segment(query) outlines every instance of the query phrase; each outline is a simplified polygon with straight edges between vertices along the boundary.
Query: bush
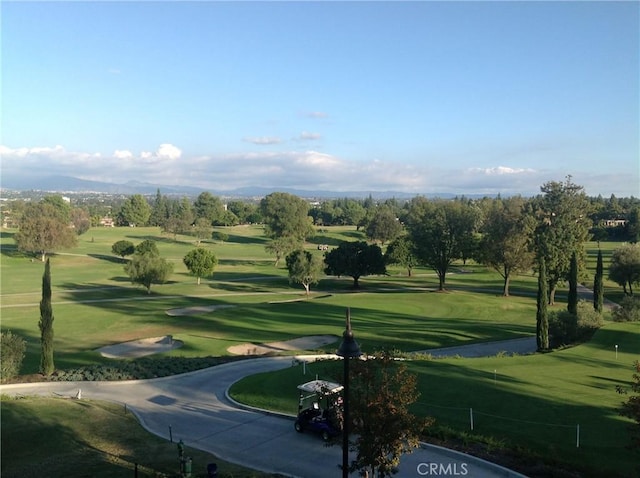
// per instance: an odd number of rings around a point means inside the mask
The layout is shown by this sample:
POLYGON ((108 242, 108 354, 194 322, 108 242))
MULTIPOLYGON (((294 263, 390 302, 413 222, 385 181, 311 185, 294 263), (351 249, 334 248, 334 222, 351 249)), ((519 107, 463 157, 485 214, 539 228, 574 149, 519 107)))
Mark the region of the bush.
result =
POLYGON ((614 321, 619 322, 640 321, 640 297, 632 296, 625 296, 621 302, 620 306, 613 310, 612 316, 614 321))
POLYGON ((6 331, 1 333, 0 342, 0 381, 4 382, 18 375, 25 355, 26 347, 26 341, 20 337, 14 334, 10 331, 6 331))
POLYGON ((583 300, 578 301, 577 314, 572 314, 567 311, 552 312, 549 316, 549 324, 550 346, 554 348, 587 340, 591 337, 596 330, 602 326, 603 320, 601 314, 596 311, 591 303, 583 300))

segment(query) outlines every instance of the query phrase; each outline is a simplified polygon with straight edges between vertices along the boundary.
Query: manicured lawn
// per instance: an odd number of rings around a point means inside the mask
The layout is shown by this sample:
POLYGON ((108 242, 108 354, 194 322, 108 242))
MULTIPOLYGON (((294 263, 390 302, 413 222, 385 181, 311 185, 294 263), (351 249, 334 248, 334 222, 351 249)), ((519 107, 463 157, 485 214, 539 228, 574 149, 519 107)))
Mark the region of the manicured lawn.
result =
MULTIPOLYGON (((66 369, 89 364, 110 363, 95 350, 115 342, 170 334, 185 344, 167 355, 195 357, 227 355, 230 345, 285 340, 307 335, 334 334, 337 341, 319 351, 335 352, 344 328, 345 311, 349 306, 358 341, 365 352, 385 346, 403 351, 416 351, 449 345, 532 336, 535 332, 536 275, 529 273, 512 277, 510 298, 502 298, 502 279, 496 272, 474 263, 456 263, 447 279, 447 292, 437 292, 438 281, 433 271, 417 267, 410 278, 401 267, 390 267, 387 276, 362 278, 362 290, 351 290, 352 278, 323 278, 307 300, 301 286, 289 284, 283 262, 278 267, 264 249, 266 242, 259 225, 223 228, 229 239, 223 243, 207 241, 200 245, 215 252, 220 262, 213 276, 198 285, 181 260, 197 244, 189 236, 162 236, 157 228, 97 228, 81 237, 77 248, 51 255, 56 368, 66 369), (161 255, 176 265, 168 283, 152 287, 151 294, 131 284, 123 269, 124 261, 112 255, 110 245, 124 238, 136 244, 145 239, 156 239, 161 255), (191 316, 169 316, 168 309, 216 305, 232 306, 191 316)), ((419 375, 423 395, 415 411, 436 416, 438 422, 464 431, 469 428, 470 407, 474 410, 474 432, 531 448, 547 456, 557 457, 603 469, 613 466, 624 473, 630 469, 625 422, 614 411, 622 399, 615 392, 615 385, 630 381, 632 360, 638 358, 639 324, 607 324, 591 343, 546 355, 411 362, 411 369, 419 375), (618 361, 611 361, 615 343, 620 346, 618 361), (579 423, 581 447, 574 447, 579 423)), ((11 231, 2 231, 0 271, 2 330, 9 329, 27 340, 28 346, 22 374, 37 373, 40 351, 38 323, 43 263, 16 252, 11 231)), ((295 412, 296 405, 295 385, 301 380, 301 369, 293 368, 279 375, 249 378, 238 397, 262 406, 295 412)), ((321 256, 316 244, 337 245, 340 240, 364 238, 354 227, 326 228, 307 244, 307 249, 321 256)), ((598 246, 590 242, 586 284, 592 280, 598 246)), ((621 288, 605 280, 607 298, 619 299, 621 288)), ((566 290, 561 284, 553 311, 565 308, 566 290)), ((619 244, 602 242, 606 270, 610 254, 619 244)), ((308 373, 328 374, 323 365, 313 365, 308 373)))
MULTIPOLYGON (((631 422, 618 416, 617 410, 623 398, 615 392, 615 384, 630 383, 633 361, 638 359, 640 323, 607 323, 589 343, 551 353, 526 356, 504 356, 470 359, 456 358, 408 361, 410 370, 418 376, 421 395, 413 410, 415 414, 435 417, 438 425, 452 428, 473 436, 492 437, 493 442, 529 449, 545 458, 571 464, 584 476, 633 476, 638 457, 625 448, 630 443, 627 428, 631 422), (614 347, 617 343, 619 347, 617 359, 614 347), (471 432, 471 414, 474 428, 471 432)), ((342 367, 338 360, 308 364, 304 370, 301 365, 277 372, 252 376, 234 384, 230 393, 236 400, 259 407, 295 414, 297 409, 297 385, 316 377, 341 381, 342 367)))
MULTIPOLYGON (((177 444, 150 434, 140 426, 135 417, 119 405, 95 401, 46 398, 7 399, 3 397, 1 410, 2 426, 2 451, 1 474, 5 478, 45 477, 90 478, 179 476, 177 444), (138 474, 134 475, 137 463, 138 474)), ((272 475, 263 474, 222 461, 210 454, 196 449, 185 447, 185 455, 192 458, 192 477, 207 477, 206 468, 209 463, 217 463, 220 478, 244 477, 265 478, 272 475)))

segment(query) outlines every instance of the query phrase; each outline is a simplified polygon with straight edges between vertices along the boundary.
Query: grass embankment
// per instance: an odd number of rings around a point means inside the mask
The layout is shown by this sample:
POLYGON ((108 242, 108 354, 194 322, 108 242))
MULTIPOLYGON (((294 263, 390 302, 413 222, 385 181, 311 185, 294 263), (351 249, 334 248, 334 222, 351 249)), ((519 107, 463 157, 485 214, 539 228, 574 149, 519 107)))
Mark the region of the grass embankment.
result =
MULTIPOLYGON (((78 248, 51 255, 56 368, 68 369, 84 365, 114 363, 96 352, 98 347, 128 340, 167 335, 184 342, 184 346, 164 356, 194 357, 227 355, 229 345, 287 340, 305 335, 336 334, 336 342, 322 350, 334 352, 344 328, 345 308, 350 307, 357 338, 364 351, 386 346, 406 351, 534 335, 536 278, 532 273, 512 278, 510 299, 502 298, 502 277, 478 264, 456 264, 447 279, 448 293, 433 292, 438 284, 433 271, 418 267, 410 279, 402 268, 390 267, 389 276, 363 278, 361 292, 351 292, 351 278, 325 278, 314 288, 312 298, 306 301, 302 287, 289 284, 283 263, 274 268, 274 258, 266 254, 260 226, 225 228, 229 238, 225 243, 207 241, 200 245, 215 252, 220 262, 214 274, 198 286, 181 261, 185 254, 196 246, 193 237, 163 237, 156 228, 99 228, 80 237, 78 248), (111 254, 111 245, 122 238, 137 243, 149 238, 157 241, 161 255, 176 265, 168 284, 154 285, 150 294, 130 283, 123 270, 123 261, 111 254), (232 307, 190 316, 168 316, 167 309, 226 304, 232 307)), ((421 362, 411 364, 425 383, 421 400, 426 412, 462 431, 468 429, 468 407, 476 410, 476 433, 495 434, 510 443, 539 448, 541 453, 609 468, 614 456, 624 471, 630 462, 623 449, 628 437, 623 422, 614 412, 621 399, 614 391, 615 384, 630 381, 632 350, 636 350, 640 335, 637 323, 623 326, 608 324, 598 335, 601 345, 590 344, 545 356, 421 362), (612 365, 599 355, 600 349, 611 352, 613 342, 602 345, 606 336, 620 345, 619 361, 612 365), (580 422, 583 445, 576 451, 572 436, 580 422), (562 427, 535 424, 530 429, 512 418, 562 427), (494 428, 512 422, 516 425, 503 430, 494 428), (484 417, 482 413, 505 417, 501 420, 484 417), (568 434, 557 443, 555 435, 568 434)), ((39 307, 43 264, 17 252, 10 232, 3 231, 1 239, 0 269, 2 330, 9 329, 26 339, 28 346, 22 374, 37 373, 39 363, 39 307)), ((347 227, 325 229, 306 246, 320 256, 315 244, 337 245, 340 240, 362 238, 362 233, 347 227)), ((619 286, 605 281, 605 294, 609 298, 619 297, 619 286)), ((589 274, 595 268, 596 244, 589 244, 589 274)), ((611 252, 618 244, 602 242, 606 269, 611 252)), ((561 288, 556 296, 558 310, 565 307, 566 290, 561 288)), ((267 387, 259 383, 256 396, 269 394, 267 387)), ((295 391, 295 382, 279 389, 295 391)))
MULTIPOLYGON (((32 398, 12 399, 2 398, 2 454, 1 475, 6 478, 54 477, 77 478, 109 478, 117 476, 162 477, 180 477, 177 444, 150 434, 140 426, 134 416, 119 405, 92 401, 49 398, 32 398), (139 471, 135 476, 136 463, 139 471)), ((196 449, 185 447, 185 456, 192 458, 192 477, 197 478, 207 477, 207 464, 215 463, 218 467, 220 478, 246 477, 261 478, 273 476, 257 472, 222 461, 210 454, 196 449)))

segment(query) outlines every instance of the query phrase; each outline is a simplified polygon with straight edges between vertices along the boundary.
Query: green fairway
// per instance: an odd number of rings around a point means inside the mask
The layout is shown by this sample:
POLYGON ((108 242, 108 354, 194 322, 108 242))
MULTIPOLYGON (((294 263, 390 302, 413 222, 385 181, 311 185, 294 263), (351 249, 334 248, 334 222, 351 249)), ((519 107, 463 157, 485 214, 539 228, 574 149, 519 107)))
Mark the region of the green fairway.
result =
MULTIPOLYGON (((261 226, 222 227, 229 240, 204 242, 199 245, 214 252, 220 261, 213 275, 198 285, 181 260, 196 244, 193 237, 161 235, 158 228, 97 228, 80 237, 78 248, 51 255, 54 326, 55 367, 60 370, 114 361, 98 354, 98 347, 135 339, 171 335, 185 344, 163 356, 197 357, 229 355, 228 346, 286 340, 308 335, 336 335, 336 342, 313 352, 335 352, 344 329, 345 311, 350 307, 353 326, 362 349, 369 352, 384 347, 410 352, 453 345, 534 336, 537 279, 532 272, 511 278, 511 297, 502 297, 502 278, 495 272, 475 263, 455 263, 447 277, 447 292, 437 292, 438 281, 434 271, 416 267, 411 278, 401 267, 390 267, 386 276, 362 277, 360 290, 353 291, 351 277, 324 277, 307 298, 301 286, 289 284, 283 261, 277 266, 264 249, 266 242, 261 226), (150 292, 131 284, 123 269, 125 261, 111 253, 111 245, 122 238, 137 244, 146 239, 156 240, 161 255, 176 266, 167 284, 154 285, 150 292), (168 310, 201 307, 190 315, 168 315, 168 310), (206 312, 202 307, 227 306, 206 312)), ((415 411, 435 416, 440 424, 470 433, 470 414, 473 409, 474 432, 535 450, 543 455, 603 469, 612 468, 623 474, 630 470, 630 458, 623 446, 628 442, 624 421, 614 411, 622 399, 615 392, 615 385, 630 381, 632 359, 638 358, 639 324, 615 324, 608 322, 589 344, 544 355, 411 362, 411 369, 419 375, 423 394, 415 411), (618 360, 612 361, 613 345, 620 345, 618 360), (580 447, 575 447, 580 424, 580 447)), ((0 245, 1 327, 27 339, 27 353, 21 373, 34 374, 39 370, 40 352, 38 323, 43 263, 16 251, 11 231, 3 231, 0 245)), ((234 390, 240 399, 267 408, 295 411, 295 393, 284 396, 283 391, 294 390, 302 372, 295 368, 273 376, 249 378, 234 390)), ((342 240, 363 239, 362 232, 353 227, 324 228, 306 246, 312 253, 322 255, 316 244, 336 245, 342 240)), ((597 245, 589 242, 586 285, 593 278, 597 245)), ((606 297, 617 301, 621 296, 621 288, 605 280, 606 297)), ((561 283, 552 311, 566 308, 566 290, 561 283)), ((606 267, 616 243, 602 243, 606 267)))
MULTIPOLYGON (((556 461, 579 470, 580 476, 633 476, 638 457, 624 447, 630 443, 627 427, 632 422, 616 414, 623 398, 616 393, 615 385, 630 382, 633 361, 638 359, 638 338, 640 334, 640 323, 608 324, 589 343, 552 353, 526 356, 503 356, 469 359, 455 358, 431 360, 417 360, 409 362, 409 369, 418 376, 421 395, 413 410, 418 415, 435 417, 437 425, 464 432, 470 437, 491 437, 493 441, 507 446, 530 450, 551 462, 556 461), (616 343, 619 347, 617 359, 615 349, 616 343)), ((316 377, 341 381, 342 366, 337 360, 309 364, 304 368, 300 365, 282 371, 248 377, 233 385, 230 393, 237 401, 294 415, 298 407, 296 385, 316 377)), ((363 351, 372 351, 363 346, 363 351)))

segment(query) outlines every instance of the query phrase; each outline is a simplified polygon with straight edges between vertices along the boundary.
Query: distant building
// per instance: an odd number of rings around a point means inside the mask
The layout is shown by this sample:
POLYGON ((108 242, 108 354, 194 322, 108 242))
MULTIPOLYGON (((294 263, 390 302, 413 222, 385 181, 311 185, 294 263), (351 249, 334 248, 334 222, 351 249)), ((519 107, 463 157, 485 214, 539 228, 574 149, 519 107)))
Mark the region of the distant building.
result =
POLYGON ((628 221, 624 219, 610 219, 606 220, 603 220, 601 224, 605 227, 620 227, 620 226, 624 227, 627 223, 628 221))
POLYGON ((100 219, 100 225, 106 227, 113 227, 115 226, 113 218, 109 217, 104 217, 100 219))

